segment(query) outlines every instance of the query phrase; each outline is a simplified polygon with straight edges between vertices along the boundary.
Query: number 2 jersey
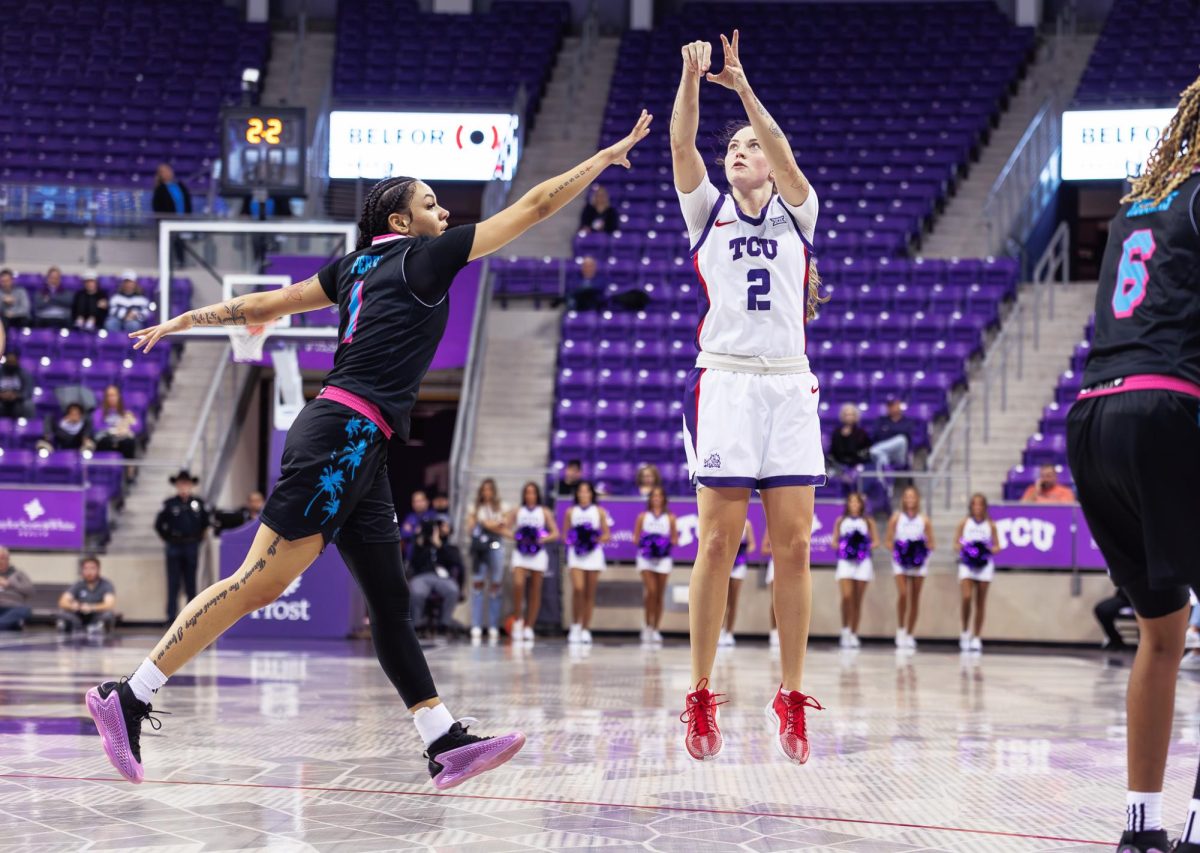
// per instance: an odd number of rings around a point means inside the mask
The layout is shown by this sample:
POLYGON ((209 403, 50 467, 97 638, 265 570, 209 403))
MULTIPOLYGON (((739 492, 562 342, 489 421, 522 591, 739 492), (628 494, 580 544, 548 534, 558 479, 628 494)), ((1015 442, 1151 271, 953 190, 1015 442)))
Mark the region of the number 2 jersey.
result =
POLYGON ((790 358, 805 355, 809 266, 818 210, 817 194, 811 189, 803 205, 792 207, 775 193, 756 218, 740 212, 731 194, 719 192, 706 176, 694 192, 677 194, 692 244, 691 254, 698 281, 700 307, 695 343, 698 350, 714 354, 747 357, 790 358))
POLYGON ((1110 225, 1095 304, 1095 334, 1082 379, 1084 389, 1132 375, 1153 374, 1177 377, 1200 386, 1200 174, 1193 175, 1159 204, 1152 200, 1124 203, 1110 225))

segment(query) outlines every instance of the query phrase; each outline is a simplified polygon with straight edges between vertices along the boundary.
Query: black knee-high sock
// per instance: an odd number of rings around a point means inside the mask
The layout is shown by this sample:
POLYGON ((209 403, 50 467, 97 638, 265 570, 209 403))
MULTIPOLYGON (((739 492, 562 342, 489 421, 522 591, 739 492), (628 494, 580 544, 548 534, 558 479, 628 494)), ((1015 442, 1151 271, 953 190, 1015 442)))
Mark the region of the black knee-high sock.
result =
POLYGON ((376 653, 381 666, 408 707, 435 697, 437 692, 412 622, 409 589, 405 576, 399 543, 339 544, 337 548, 363 593, 367 606, 376 653))

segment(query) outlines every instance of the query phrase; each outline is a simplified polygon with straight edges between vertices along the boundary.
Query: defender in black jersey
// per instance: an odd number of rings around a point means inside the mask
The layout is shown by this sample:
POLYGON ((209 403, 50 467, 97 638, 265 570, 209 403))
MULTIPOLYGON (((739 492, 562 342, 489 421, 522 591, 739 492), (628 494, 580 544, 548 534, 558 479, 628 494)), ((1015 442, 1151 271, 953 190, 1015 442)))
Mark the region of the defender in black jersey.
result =
MULTIPOLYGON (((1082 509, 1115 583, 1126 592, 1137 614, 1141 636, 1128 690, 1128 789, 1126 829, 1117 851, 1137 853, 1169 849, 1161 817, 1161 795, 1172 722, 1176 679, 1184 647, 1190 587, 1200 586, 1200 563, 1196 558, 1194 531, 1200 511, 1200 252, 1200 79, 1186 91, 1175 116, 1111 224, 1097 292, 1095 337, 1083 374, 1083 388, 1068 417, 1068 454, 1082 509)), ((1180 850, 1200 853, 1200 778, 1180 850)))
POLYGON ((280 478, 262 513, 260 529, 240 569, 190 601, 152 653, 129 679, 100 684, 85 697, 111 762, 128 781, 143 779, 139 742, 141 722, 151 718, 150 700, 166 679, 243 616, 274 601, 330 542, 334 542, 366 598, 378 660, 411 712, 426 749, 431 777, 438 788, 449 788, 507 761, 524 745, 519 731, 495 738, 474 737, 441 703, 413 628, 395 513, 386 470, 386 441, 392 437, 407 440, 411 407, 447 325, 447 292, 457 272, 470 261, 499 250, 537 222, 554 214, 614 164, 629 168, 628 151, 648 134, 651 117, 644 110, 630 135, 569 171, 538 185, 510 207, 476 225, 451 227, 430 186, 411 178, 392 178, 375 185, 364 202, 357 251, 322 269, 317 276, 284 289, 250 295, 193 311, 133 334, 135 349, 150 350, 162 337, 200 325, 260 325, 286 315, 338 305, 339 344, 323 390, 302 411, 287 434, 280 478))

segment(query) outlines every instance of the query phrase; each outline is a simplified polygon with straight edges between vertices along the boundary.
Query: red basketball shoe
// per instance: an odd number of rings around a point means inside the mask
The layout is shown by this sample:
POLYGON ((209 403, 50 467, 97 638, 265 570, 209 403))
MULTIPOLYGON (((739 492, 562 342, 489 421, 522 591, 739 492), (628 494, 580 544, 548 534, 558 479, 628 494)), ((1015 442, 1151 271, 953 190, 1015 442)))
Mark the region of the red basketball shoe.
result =
POLYGON ((806 708, 824 710, 822 705, 814 698, 796 691, 786 692, 781 687, 770 704, 765 708, 765 714, 773 732, 777 735, 776 746, 784 757, 798 764, 804 764, 810 756, 810 748, 806 728, 806 708))
POLYGON ((726 703, 717 699, 726 694, 716 694, 707 689, 708 679, 706 678, 697 683, 697 690, 686 695, 684 712, 680 716, 680 721, 687 724, 687 732, 685 736, 685 746, 688 752, 694 759, 703 761, 715 758, 722 749, 723 741, 717 722, 718 706, 726 703))

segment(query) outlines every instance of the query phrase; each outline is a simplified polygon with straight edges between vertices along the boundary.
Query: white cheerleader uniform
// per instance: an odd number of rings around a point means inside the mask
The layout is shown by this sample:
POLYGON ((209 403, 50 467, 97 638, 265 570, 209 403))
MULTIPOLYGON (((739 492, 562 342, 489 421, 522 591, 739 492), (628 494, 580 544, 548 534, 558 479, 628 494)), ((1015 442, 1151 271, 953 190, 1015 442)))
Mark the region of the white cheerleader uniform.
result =
MULTIPOLYGON (((901 511, 896 527, 895 536, 895 542, 906 541, 925 540, 925 534, 926 518, 921 514, 911 517, 901 511)), ((928 560, 918 568, 908 568, 901 566, 892 555, 893 574, 914 577, 926 577, 928 573, 928 560)))
POLYGON ((769 559, 766 571, 765 584, 770 585, 774 582, 775 570, 775 562, 773 557, 769 559))
MULTIPOLYGON (((642 534, 657 534, 669 539, 670 535, 671 521, 669 513, 664 513, 658 517, 646 511, 642 523, 642 534)), ((670 555, 660 558, 644 557, 639 548, 639 552, 636 559, 636 568, 641 571, 650 571, 660 574, 670 574, 673 569, 673 559, 670 555)))
MULTIPOLYGON (((870 582, 874 577, 872 557, 868 556, 860 562, 852 562, 848 560, 838 559, 835 575, 836 580, 850 579, 855 581, 870 582)), ((869 540, 869 527, 866 519, 859 517, 844 517, 841 522, 840 537, 845 538, 856 532, 860 533, 869 540)))
MULTIPOLYGON (((578 554, 572 546, 567 545, 567 569, 579 569, 587 571, 602 571, 607 567, 602 545, 597 545, 591 552, 584 554, 578 554)), ((600 515, 601 509, 594 504, 586 508, 574 506, 569 509, 567 515, 567 529, 580 524, 589 524, 595 529, 599 538, 601 527, 600 515)))
POLYGON ((806 315, 808 304, 809 263, 819 204, 813 190, 801 206, 790 206, 774 193, 764 208, 753 216, 739 210, 731 195, 719 192, 706 176, 693 192, 677 194, 692 244, 690 252, 701 300, 695 341, 699 352, 687 382, 684 410, 685 447, 690 475, 696 486, 762 489, 803 485, 819 486, 825 483, 825 465, 819 418, 819 386, 806 357, 806 315))
MULTIPOLYGON (((534 555, 523 553, 518 549, 514 549, 512 567, 545 573, 548 568, 548 552, 543 544, 534 555)), ((517 529, 528 526, 533 527, 540 531, 545 531, 545 517, 543 507, 539 505, 532 508, 523 505, 517 510, 515 525, 517 529)))
MULTIPOLYGON (((994 547, 992 539, 991 526, 989 521, 978 522, 973 518, 968 518, 963 528, 962 543, 982 542, 990 549, 994 547)), ((995 562, 990 558, 985 566, 976 570, 960 562, 958 568, 958 577, 960 581, 964 579, 990 583, 994 580, 995 570, 995 562)))
POLYGON ((744 580, 747 574, 748 564, 748 541, 743 535, 731 572, 731 579, 744 580))

